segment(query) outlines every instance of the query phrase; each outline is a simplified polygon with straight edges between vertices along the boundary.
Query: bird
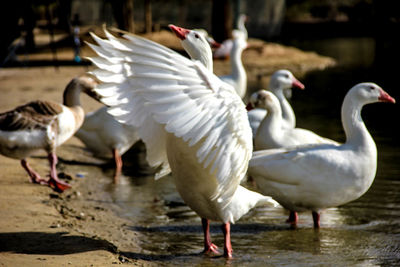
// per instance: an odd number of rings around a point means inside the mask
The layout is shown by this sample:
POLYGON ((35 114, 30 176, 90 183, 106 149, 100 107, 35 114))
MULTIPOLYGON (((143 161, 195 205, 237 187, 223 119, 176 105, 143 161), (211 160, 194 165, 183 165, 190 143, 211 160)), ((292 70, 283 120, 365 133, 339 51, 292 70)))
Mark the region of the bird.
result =
POLYGON ((119 177, 121 173, 123 162, 121 156, 136 143, 140 139, 136 131, 135 127, 118 122, 115 118, 108 113, 108 106, 104 106, 96 110, 85 115, 85 118, 83 124, 75 134, 76 137, 81 140, 87 149, 92 152, 95 157, 102 158, 113 158, 115 163, 115 167, 113 179, 114 183, 118 183, 119 177))
MULTIPOLYGON (((228 59, 232 54, 231 50, 233 49, 233 39, 225 39, 221 44, 221 45, 212 52, 214 60, 215 59, 228 59)), ((241 14, 238 16, 237 23, 237 28, 232 31, 232 35, 235 36, 241 35, 247 42, 248 38, 248 33, 245 24, 247 17, 245 14, 241 14)))
POLYGON ((51 101, 41 100, 32 101, 26 104, 19 106, 12 110, 0 114, 0 154, 12 158, 19 159, 22 166, 28 174, 31 182, 39 184, 48 185, 56 191, 61 192, 71 187, 69 184, 62 181, 58 178, 56 167, 57 161, 56 148, 72 137, 82 124, 84 119, 84 112, 79 99, 81 91, 96 99, 100 97, 92 90, 94 81, 90 76, 82 75, 71 80, 65 88, 63 96, 63 104, 51 101), (50 167, 50 175, 48 180, 41 178, 39 174, 26 162, 28 157, 40 150, 46 151, 48 155, 48 159, 50 167))
POLYGON ((246 39, 243 34, 234 34, 232 50, 231 49, 230 56, 231 72, 229 75, 219 76, 221 80, 233 86, 240 97, 243 98, 245 97, 247 90, 247 76, 246 71, 243 65, 241 57, 243 50, 247 48, 247 43, 246 39))
POLYGON ((233 30, 236 31, 240 31, 242 33, 246 40, 248 39, 248 33, 245 24, 248 19, 248 16, 245 14, 241 14, 238 16, 237 25, 237 29, 233 30))
POLYGON ((346 138, 345 142, 339 145, 327 144, 320 144, 302 145, 295 147, 255 151, 249 163, 249 173, 253 178, 263 194, 270 196, 277 201, 285 208, 291 212, 288 220, 294 227, 297 223, 297 212, 308 210, 312 211, 314 228, 320 228, 320 211, 326 208, 340 206, 359 198, 368 190, 375 178, 377 167, 377 148, 361 117, 361 111, 363 106, 370 103, 381 102, 395 103, 395 99, 374 83, 358 83, 348 91, 344 99, 341 110, 341 118, 346 138))
POLYGON ((264 90, 259 90, 252 95, 250 104, 255 107, 267 110, 265 118, 261 122, 259 126, 255 137, 254 138, 254 150, 260 150, 285 147, 289 147, 303 144, 326 143, 338 144, 338 142, 332 140, 318 135, 313 132, 312 131, 300 128, 285 128, 282 126, 283 122, 281 106, 276 96, 271 92, 264 90))
MULTIPOLYGON (((231 62, 231 75, 219 76, 222 81, 226 82, 234 87, 239 96, 242 98, 245 96, 247 89, 247 75, 242 63, 241 56, 243 50, 247 47, 247 43, 242 34, 236 34, 233 40, 234 47, 231 52, 232 53, 231 62)), ((213 69, 213 62, 212 53, 209 49, 205 49, 205 46, 194 46, 189 43, 182 43, 185 49, 188 53, 191 59, 198 60, 204 64, 208 69, 213 69)), ((218 46, 216 42, 208 36, 206 31, 202 29, 197 29, 192 31, 197 35, 200 35, 207 40, 209 44, 213 47, 218 46)), ((176 37, 180 38, 184 38, 184 35, 181 34, 176 37)), ((178 31, 175 27, 173 31, 178 31)), ((184 28, 180 28, 181 30, 184 28)))
MULTIPOLYGON (((273 73, 269 83, 268 90, 275 94, 279 101, 281 106, 283 122, 281 127, 288 128, 294 128, 296 125, 296 119, 295 114, 290 104, 284 95, 284 91, 293 88, 295 88, 303 90, 306 87, 297 79, 294 76, 289 70, 282 69, 273 73)), ((265 117, 267 112, 265 110, 252 107, 250 103, 247 107, 248 111, 248 117, 252 129, 253 137, 255 137, 259 126, 261 122, 265 117)), ((250 97, 250 102, 254 102, 257 100, 250 97)), ((258 95, 254 94, 253 98, 258 95)))
MULTIPOLYGON (((110 113, 120 121, 134 125, 146 146, 148 163, 152 166, 159 166, 159 171, 154 178, 158 178, 171 172, 176 189, 186 204, 201 217, 204 235, 204 253, 218 253, 217 246, 212 243, 209 230, 210 220, 222 222, 224 237, 224 256, 232 258, 232 248, 230 238, 230 225, 257 205, 278 205, 272 199, 242 187, 240 183, 245 176, 252 151, 251 130, 248 121, 244 103, 231 86, 223 82, 212 73, 212 67, 199 61, 189 59, 159 44, 137 36, 125 34, 122 38, 117 38, 105 30, 106 40, 91 34, 98 45, 91 44, 92 49, 97 53, 97 57, 90 58, 97 67, 90 73, 103 83, 96 88, 96 92, 103 96, 102 102, 110 107, 110 113)), ((200 46, 211 54, 211 49, 204 36, 193 31, 171 25, 170 27, 181 40, 182 45, 189 54, 196 52, 190 46, 200 46)))
POLYGON ((170 24, 169 27, 181 41, 181 45, 188 54, 191 59, 198 61, 205 66, 205 68, 212 72, 213 71, 213 67, 212 52, 210 46, 211 44, 203 30, 201 31, 190 30, 170 24), (203 43, 205 39, 208 43, 203 43), (201 43, 201 46, 196 44, 201 43))
POLYGON ((202 34, 206 40, 207 40, 211 47, 215 49, 220 47, 222 45, 214 40, 216 39, 212 39, 214 38, 208 34, 207 30, 206 30, 203 28, 197 28, 192 30, 199 34, 202 34))

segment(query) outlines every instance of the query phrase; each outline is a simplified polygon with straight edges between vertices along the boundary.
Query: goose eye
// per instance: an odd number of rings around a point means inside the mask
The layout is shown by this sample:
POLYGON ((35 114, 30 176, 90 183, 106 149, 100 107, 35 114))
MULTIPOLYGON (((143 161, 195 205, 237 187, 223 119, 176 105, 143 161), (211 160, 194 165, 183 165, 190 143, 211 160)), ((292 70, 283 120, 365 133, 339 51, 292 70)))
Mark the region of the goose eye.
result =
POLYGON ((369 86, 370 91, 371 90, 374 90, 376 88, 373 86, 369 86))
POLYGON ((198 39, 199 37, 199 35, 198 34, 193 35, 196 36, 194 37, 198 39))

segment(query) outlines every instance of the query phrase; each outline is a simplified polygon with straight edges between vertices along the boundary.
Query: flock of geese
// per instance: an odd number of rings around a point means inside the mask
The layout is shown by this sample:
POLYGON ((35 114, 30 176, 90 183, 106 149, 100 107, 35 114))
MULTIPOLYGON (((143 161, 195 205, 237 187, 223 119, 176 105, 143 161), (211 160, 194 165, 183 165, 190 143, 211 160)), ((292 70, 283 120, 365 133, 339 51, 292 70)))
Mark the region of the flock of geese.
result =
POLYGON ((242 99, 247 89, 246 73, 241 60, 241 55, 247 44, 247 32, 242 24, 234 33, 230 52, 232 75, 219 77, 213 74, 213 55, 206 33, 170 25, 171 29, 180 40, 190 59, 157 43, 134 35, 126 34, 117 38, 105 30, 106 40, 91 34, 97 44, 88 44, 98 55, 89 59, 97 67, 87 75, 74 78, 65 88, 63 104, 42 100, 34 101, 10 111, 0 114, 0 153, 8 157, 20 159, 32 182, 51 186, 55 190, 61 192, 71 186, 57 178, 56 165, 56 148, 75 135, 98 157, 112 156, 116 163, 114 181, 118 180, 122 164, 121 155, 140 139, 146 144, 146 159, 150 165, 158 168, 156 179, 171 173, 178 192, 187 205, 201 217, 204 233, 204 252, 218 253, 217 247, 211 240, 209 228, 210 220, 222 222, 224 237, 224 255, 232 258, 232 248, 230 240, 230 224, 238 220, 252 208, 261 205, 275 206, 279 204, 290 211, 289 222, 294 226, 297 222, 297 212, 312 211, 315 229, 320 227, 320 211, 326 208, 342 205, 358 198, 368 190, 375 178, 377 166, 377 151, 376 146, 361 117, 361 110, 364 105, 377 102, 395 103, 394 99, 375 83, 359 83, 349 90, 343 101, 341 116, 346 138, 344 144, 322 137, 305 129, 296 128, 295 115, 283 91, 293 88, 305 89, 289 70, 278 70, 272 75, 268 91, 260 90, 251 95, 247 108, 242 99), (50 167, 50 179, 44 179, 29 166, 26 159, 36 151, 47 150, 50 167), (78 97, 82 91, 107 105, 85 116, 78 97), (249 176, 253 178, 261 193, 250 191, 240 184, 249 176))

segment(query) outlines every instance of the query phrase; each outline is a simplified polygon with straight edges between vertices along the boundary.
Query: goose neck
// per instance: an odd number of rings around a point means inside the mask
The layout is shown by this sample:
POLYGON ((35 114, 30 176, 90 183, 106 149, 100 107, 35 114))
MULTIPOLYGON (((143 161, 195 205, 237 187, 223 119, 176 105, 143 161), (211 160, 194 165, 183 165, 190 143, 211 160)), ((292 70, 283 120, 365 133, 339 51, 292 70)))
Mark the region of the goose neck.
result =
POLYGON ((281 112, 283 120, 287 122, 288 126, 289 126, 292 128, 294 128, 296 124, 296 120, 294 112, 290 104, 286 98, 285 97, 282 89, 279 90, 275 90, 274 93, 276 95, 279 100, 281 108, 281 112))
POLYGON ((209 71, 213 72, 213 65, 212 54, 208 55, 208 53, 204 53, 200 56, 199 60, 209 71))
POLYGON ((280 108, 267 108, 267 113, 263 120, 261 122, 259 126, 259 130, 257 132, 257 136, 259 134, 258 133, 267 134, 271 136, 279 135, 282 127, 282 113, 280 108))
POLYGON ((356 101, 352 100, 352 98, 346 96, 342 106, 341 115, 342 122, 344 130, 346 137, 346 144, 350 144, 357 147, 362 148, 367 148, 371 146, 375 147, 375 144, 370 134, 367 129, 363 120, 361 116, 361 112, 363 104, 356 101))
POLYGON ((232 49, 231 54, 231 67, 232 75, 237 76, 238 76, 245 71, 243 65, 241 58, 243 49, 241 49, 236 46, 235 45, 232 49))
POLYGON ((76 106, 80 106, 80 100, 81 86, 78 81, 77 79, 73 79, 67 86, 65 90, 64 89, 63 100, 63 104, 66 106, 71 107, 76 106))

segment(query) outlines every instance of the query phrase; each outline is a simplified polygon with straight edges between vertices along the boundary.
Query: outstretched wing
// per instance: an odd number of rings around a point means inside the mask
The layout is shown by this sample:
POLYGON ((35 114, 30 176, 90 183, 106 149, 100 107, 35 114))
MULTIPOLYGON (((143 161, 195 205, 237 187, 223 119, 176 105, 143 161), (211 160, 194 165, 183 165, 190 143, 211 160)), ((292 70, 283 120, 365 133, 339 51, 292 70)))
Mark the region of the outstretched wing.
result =
POLYGON ((107 39, 103 40, 93 35, 99 46, 90 45, 98 56, 90 59, 99 68, 91 72, 103 83, 97 87, 97 92, 104 97, 103 102, 111 107, 110 113, 122 122, 133 125, 139 129, 139 134, 147 146, 147 159, 152 166, 163 165, 162 174, 168 173, 169 169, 165 148, 166 132, 172 133, 176 136, 181 138, 191 146, 201 144, 197 152, 198 161, 203 164, 205 168, 212 166, 209 172, 217 174, 218 186, 215 197, 223 197, 235 190, 240 181, 245 175, 252 150, 252 136, 247 117, 245 106, 232 87, 222 82, 199 62, 192 61, 165 47, 151 41, 133 35, 124 35, 124 39, 118 39, 106 32, 107 39))

